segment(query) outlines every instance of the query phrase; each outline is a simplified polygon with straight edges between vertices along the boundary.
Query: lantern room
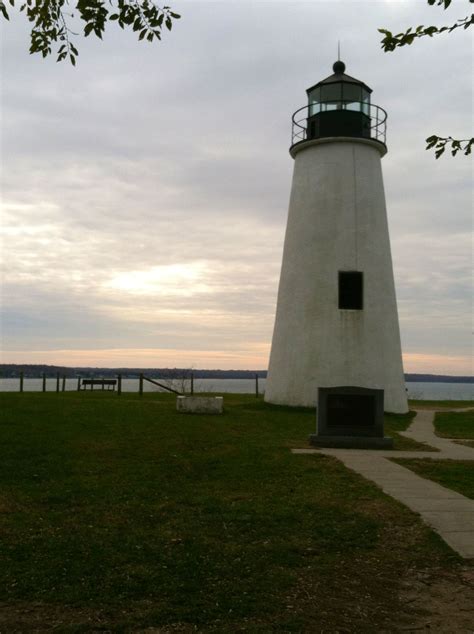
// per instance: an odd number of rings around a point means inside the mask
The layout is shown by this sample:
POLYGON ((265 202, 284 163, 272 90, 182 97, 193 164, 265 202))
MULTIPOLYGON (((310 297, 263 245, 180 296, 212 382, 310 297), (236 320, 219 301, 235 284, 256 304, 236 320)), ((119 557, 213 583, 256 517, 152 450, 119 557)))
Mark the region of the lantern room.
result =
POLYGON ((341 136, 370 138, 371 134, 370 107, 370 95, 372 91, 366 84, 345 74, 345 64, 341 61, 337 61, 333 66, 334 74, 319 82, 307 90, 308 102, 307 139, 315 139, 325 137, 341 136))

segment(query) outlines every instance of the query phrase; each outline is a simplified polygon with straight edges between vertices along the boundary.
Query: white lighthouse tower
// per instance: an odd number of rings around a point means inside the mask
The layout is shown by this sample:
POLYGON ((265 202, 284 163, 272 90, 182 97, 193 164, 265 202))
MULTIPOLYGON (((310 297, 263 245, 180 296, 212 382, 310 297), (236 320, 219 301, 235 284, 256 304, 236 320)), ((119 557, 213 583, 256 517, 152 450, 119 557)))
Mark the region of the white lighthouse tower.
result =
POLYGON ((334 73, 307 90, 308 104, 293 114, 293 143, 289 152, 295 161, 275 322, 265 397, 266 402, 296 406, 315 406, 319 388, 350 386, 384 391, 385 411, 401 413, 408 411, 403 371, 396 299, 381 164, 381 159, 387 152, 385 141, 386 111, 370 102, 371 89, 364 83, 345 74, 345 65, 339 60, 333 67, 334 73))

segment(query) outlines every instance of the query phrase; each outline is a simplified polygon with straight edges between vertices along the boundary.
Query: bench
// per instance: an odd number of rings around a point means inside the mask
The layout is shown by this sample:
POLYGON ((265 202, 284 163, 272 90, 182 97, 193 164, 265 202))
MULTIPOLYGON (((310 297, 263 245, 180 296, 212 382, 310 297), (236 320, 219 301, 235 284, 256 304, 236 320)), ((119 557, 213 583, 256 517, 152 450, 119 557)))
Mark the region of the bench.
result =
POLYGON ((106 385, 108 390, 112 389, 114 391, 117 384, 117 379, 82 379, 81 384, 81 388, 85 390, 89 385, 91 390, 93 390, 95 386, 101 386, 102 390, 104 390, 106 385))

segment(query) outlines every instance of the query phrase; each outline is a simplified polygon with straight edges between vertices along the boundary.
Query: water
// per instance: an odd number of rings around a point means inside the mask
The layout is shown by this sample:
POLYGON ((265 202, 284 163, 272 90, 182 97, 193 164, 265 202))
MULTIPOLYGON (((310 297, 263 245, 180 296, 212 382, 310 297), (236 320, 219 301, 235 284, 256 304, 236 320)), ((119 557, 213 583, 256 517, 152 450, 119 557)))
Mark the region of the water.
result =
MULTIPOLYGON (((409 399, 428 400, 474 400, 474 384, 462 383, 407 382, 409 399)), ((220 394, 227 393, 255 393, 255 378, 248 379, 194 379, 194 392, 208 392, 220 394)), ((8 378, 0 380, 0 392, 19 392, 19 378, 8 378)), ((38 392, 42 390, 42 379, 24 379, 24 392, 38 392)), ((122 392, 138 392, 139 379, 122 379, 122 392)), ((77 379, 66 379, 65 388, 68 392, 77 390, 77 379)), ((56 378, 46 379, 46 390, 54 392, 56 388, 56 378)), ((183 381, 173 381, 169 383, 162 381, 178 391, 183 391, 183 381)), ((160 392, 159 388, 145 381, 144 386, 144 392, 160 392)), ((261 378, 259 382, 259 392, 264 394, 265 386, 265 379, 261 378)), ((188 380, 185 383, 186 391, 190 392, 190 384, 188 380)), ((62 379, 59 387, 62 389, 62 379)))
POLYGON ((425 400, 474 400, 474 383, 448 383, 426 382, 407 382, 406 386, 408 390, 408 396, 410 399, 425 400))

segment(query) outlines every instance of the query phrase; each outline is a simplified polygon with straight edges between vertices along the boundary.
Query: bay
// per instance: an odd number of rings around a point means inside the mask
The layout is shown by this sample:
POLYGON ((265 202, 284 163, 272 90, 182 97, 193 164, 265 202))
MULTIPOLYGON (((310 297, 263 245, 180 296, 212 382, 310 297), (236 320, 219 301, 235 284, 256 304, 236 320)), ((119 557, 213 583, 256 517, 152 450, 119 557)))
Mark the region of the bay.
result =
MULTIPOLYGON (((474 384, 464 383, 406 382, 409 399, 423 400, 474 400, 474 384)), ((219 394, 232 393, 255 394, 255 379, 208 379, 194 379, 194 393, 207 392, 219 394)), ((0 392, 18 392, 20 382, 18 378, 2 378, 0 382, 0 392)), ((24 392, 40 392, 42 388, 42 378, 34 379, 24 378, 24 392)), ((139 379, 122 379, 122 392, 138 392, 139 379)), ((66 379, 65 386, 66 391, 77 391, 77 378, 66 379)), ((168 382, 163 380, 164 383, 179 391, 183 391, 183 382, 179 380, 168 382)), ((53 393, 56 389, 56 378, 46 379, 46 390, 53 393)), ((145 381, 143 390, 148 393, 162 391, 157 387, 145 381)), ((264 393, 266 380, 262 377, 259 381, 259 393, 264 393)), ((187 380, 184 385, 186 392, 190 392, 190 384, 187 380)), ((59 387, 62 388, 62 380, 59 387)))

